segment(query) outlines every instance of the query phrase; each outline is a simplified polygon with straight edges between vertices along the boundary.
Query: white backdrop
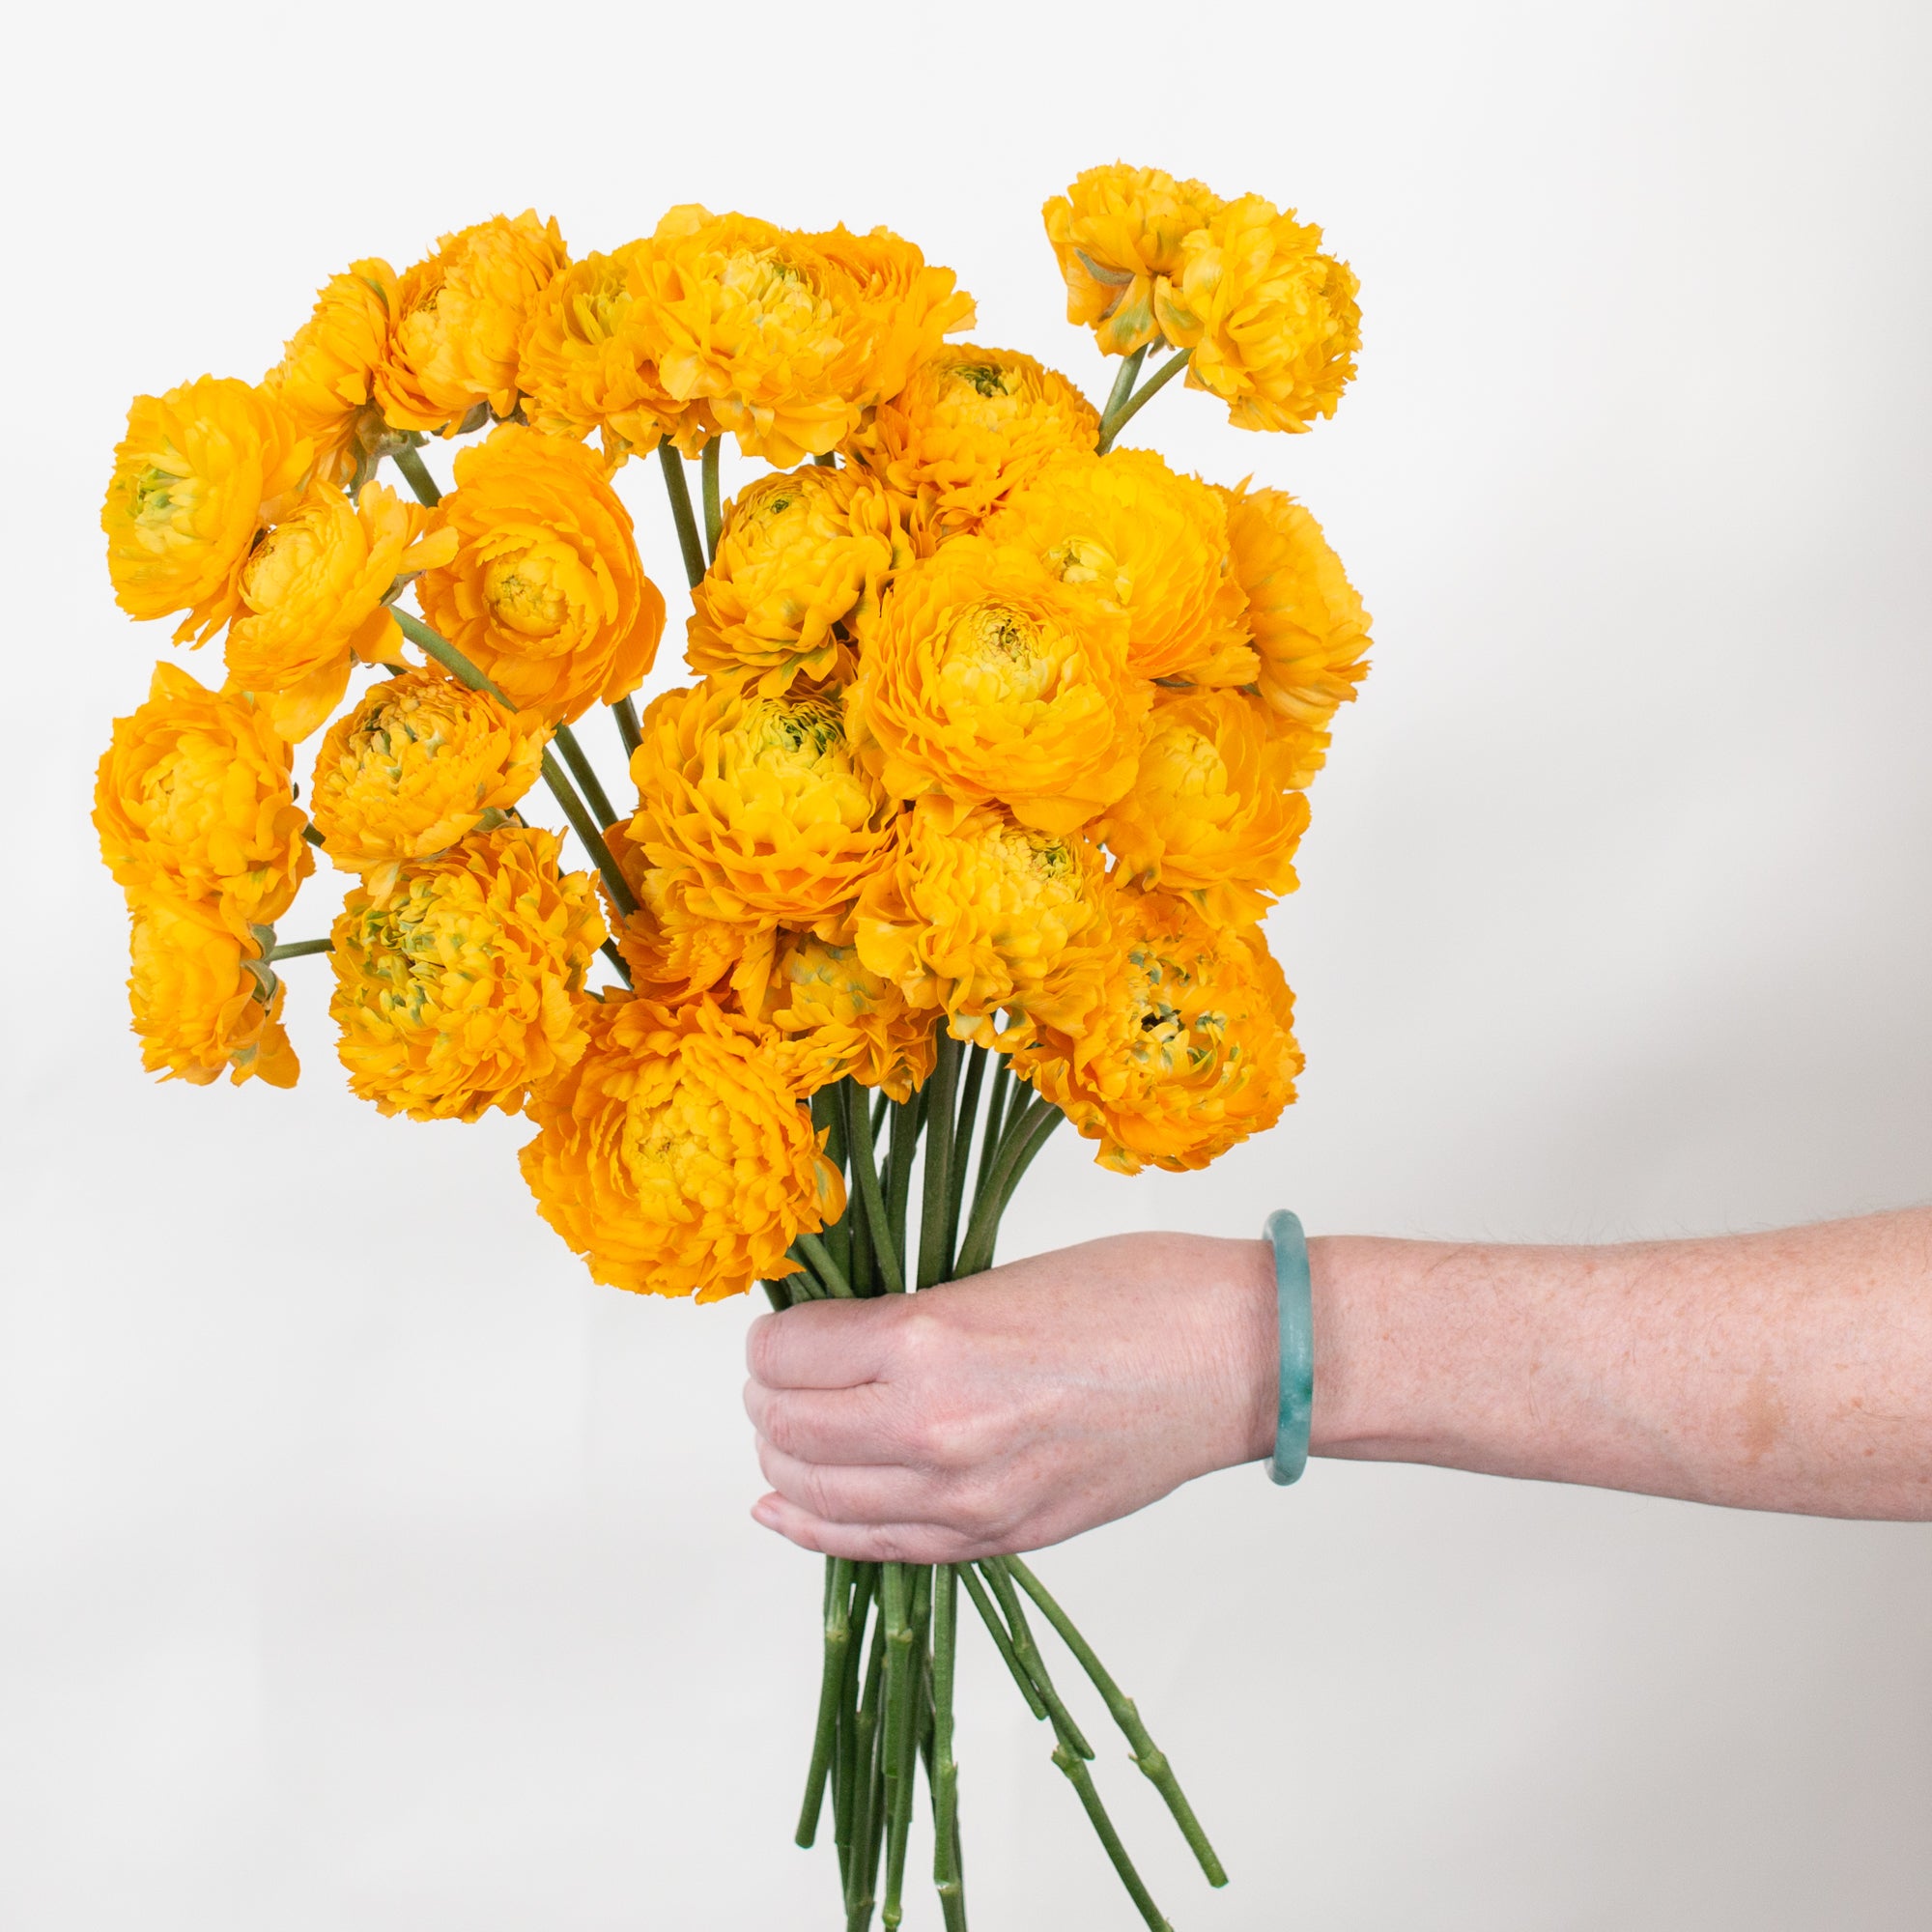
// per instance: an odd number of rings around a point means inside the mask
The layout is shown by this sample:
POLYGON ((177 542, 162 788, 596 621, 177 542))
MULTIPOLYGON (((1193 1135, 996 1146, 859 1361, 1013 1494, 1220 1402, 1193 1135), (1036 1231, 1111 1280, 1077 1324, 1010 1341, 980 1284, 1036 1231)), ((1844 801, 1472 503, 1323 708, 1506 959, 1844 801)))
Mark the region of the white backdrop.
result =
MULTIPOLYGON (((687 198, 805 225, 891 223, 956 269, 980 300, 980 338, 1039 353, 1095 389, 1109 372, 1065 322, 1036 209, 1081 166, 1121 155, 1299 206, 1362 275, 1367 348, 1339 417, 1305 438, 1245 436, 1177 388, 1143 422, 1182 463, 1303 493, 1377 613, 1377 667, 1316 790, 1300 895, 1274 919, 1310 1067, 1292 1118, 1200 1177, 1121 1181, 1056 1143, 1012 1219, 1009 1253, 1139 1225, 1244 1233, 1288 1202, 1317 1230, 1593 1239, 1744 1229, 1925 1199, 1932 1166, 1932 653, 1928 653, 1928 31, 1912 4, 1019 8, 49 9, 13 39, 7 504, 12 854, 5 903, 5 1290, 0 1305, 0 1924, 23 1932, 518 1932, 833 1924, 830 1857, 787 1847, 813 1691, 817 1566, 748 1520, 758 1481, 737 1402, 745 1303, 698 1311, 598 1290, 533 1215, 512 1162, 520 1127, 390 1123, 347 1096, 330 1050, 320 960, 291 965, 299 1092, 150 1085, 125 1029, 122 914, 85 821, 93 759, 167 646, 111 608, 95 516, 127 397, 206 371, 256 375, 350 257, 415 258, 443 229, 535 203, 578 248, 613 245, 687 198)), ((1236 1881, 1210 1895, 1118 1748, 1100 1770, 1157 1892, 1181 1932, 1923 1927, 1932 1905, 1932 1528, 1780 1520, 1418 1470, 1318 1464, 1293 1493, 1236 1471, 1045 1559, 1174 1753, 1236 1881)), ((976 1646, 963 1694, 963 1804, 976 1926, 1135 1923, 1035 1728, 976 1646)), ((649 469, 625 477, 660 582, 680 581, 649 469)))

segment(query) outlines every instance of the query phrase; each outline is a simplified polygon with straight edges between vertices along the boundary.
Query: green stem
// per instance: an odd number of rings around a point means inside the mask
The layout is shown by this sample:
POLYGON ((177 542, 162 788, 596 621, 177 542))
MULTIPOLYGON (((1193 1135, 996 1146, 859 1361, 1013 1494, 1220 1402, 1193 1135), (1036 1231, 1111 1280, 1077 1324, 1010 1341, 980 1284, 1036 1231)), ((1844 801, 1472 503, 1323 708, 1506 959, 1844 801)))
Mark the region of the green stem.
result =
POLYGON ((934 1832, 933 1878, 948 1932, 963 1932, 965 1922, 963 1882, 957 1845, 957 1767, 953 1753, 953 1718, 958 1571, 949 1564, 935 1572, 932 1627, 932 1762, 928 1771, 934 1832))
POLYGON ((923 1090, 911 1100, 894 1105, 891 1118, 891 1140, 885 1183, 888 1240, 895 1258, 903 1257, 906 1252, 905 1236, 912 1166, 924 1115, 925 1094, 923 1090))
POLYGON ((976 1044, 968 1050, 963 1087, 952 1140, 951 1186, 948 1195, 943 1279, 952 1278, 958 1238, 967 1175, 972 1153, 972 1139, 989 1049, 976 1044))
POLYGON ((837 1298, 854 1298, 853 1291, 844 1274, 817 1236, 802 1231, 797 1237, 796 1244, 830 1293, 837 1298))
POLYGON ((1010 1634, 973 1565, 961 1565, 957 1573, 995 1644, 1036 1719, 1045 1720, 1046 1709, 1030 1675, 1021 1664, 1014 1650, 1010 1634))
POLYGON ((842 1883, 849 1883, 855 1808, 859 1802, 857 1731, 860 1707, 860 1675, 867 1653, 867 1616, 876 1588, 878 1565, 869 1563, 855 1564, 851 1628, 845 1673, 840 1689, 834 1784, 835 1843, 842 1883))
POLYGON ((1110 409, 1101 425, 1096 452, 1103 455, 1110 449, 1121 431, 1131 418, 1186 366, 1191 356, 1191 348, 1179 352, 1161 366, 1151 378, 1117 409, 1110 409))
POLYGON ((412 493, 423 505, 434 508, 440 503, 442 494, 431 475, 414 446, 404 445, 391 452, 397 467, 412 493))
POLYGON ((322 847, 326 845, 325 838, 311 822, 303 824, 301 837, 313 846, 322 847))
POLYGON ((991 1266, 1001 1222, 1026 1172, 1065 1118, 1057 1107, 1038 1118, 1026 1133, 1002 1184, 998 1205, 994 1213, 982 1266, 991 1266))
POLYGON ((1132 1700, 1122 1692, 1070 1619, 1018 1556, 994 1559, 1032 1597, 1090 1677, 1132 1748, 1133 1760, 1159 1791, 1211 1886, 1226 1885, 1227 1874, 1187 1801, 1168 1761, 1148 1731, 1132 1700))
POLYGON ((886 1924, 895 1924, 894 1908, 896 1904, 892 1882, 892 1844, 895 1840, 903 1777, 902 1735, 912 1716, 912 1686, 913 1639, 909 1605, 910 1577, 907 1565, 888 1561, 883 1571, 882 1599, 885 1634, 884 1744, 883 1760, 885 1802, 888 1825, 886 1924))
POLYGON ((997 1561, 979 1565, 999 1605, 1011 1634, 1015 1658, 1035 1682, 1043 1705, 1056 1727, 1082 1758, 1092 1761, 1095 1753, 1054 1688, 1046 1663, 1032 1636, 1030 1626, 1009 1577, 997 1561))
POLYGON ((850 1619, 853 1592, 853 1566, 850 1559, 827 1558, 827 1600, 824 1623, 824 1645, 819 1706, 806 1790, 794 1840, 801 1848, 810 1848, 814 1842, 831 1764, 839 1693, 844 1682, 850 1640, 850 1619))
POLYGON ((630 987, 633 982, 630 966, 613 941, 607 939, 598 950, 615 971, 626 987, 630 987))
POLYGON ((1098 1795, 1086 1762, 1061 1738, 1052 1753, 1052 1759, 1073 1785, 1094 1830, 1118 1874, 1151 1932, 1172 1932, 1172 1928, 1137 1872, 1098 1795))
POLYGON ((998 1054, 987 1101, 987 1114, 979 1159, 974 1194, 974 1208, 976 1212, 987 1179, 998 1154, 1007 1106, 1017 1086, 1006 1057, 998 1054))
POLYGON ((939 1033, 934 1068, 926 1084, 926 1126, 917 1280, 918 1289, 926 1290, 945 1277, 950 1260, 947 1229, 952 1192, 952 1167, 960 1044, 943 1026, 939 1033))
POLYGON ((658 451, 690 586, 695 588, 705 575, 705 558, 693 511, 683 459, 671 441, 660 440, 658 451))
POLYGON ((837 458, 836 453, 829 451, 814 455, 813 462, 818 467, 833 468, 837 466, 837 458))
POLYGON ((593 767, 571 727, 560 723, 554 730, 554 739, 600 827, 606 828, 617 822, 620 815, 612 805, 593 767))
POLYGON ((700 474, 706 557, 713 560, 716 556, 722 528, 720 464, 723 438, 713 437, 703 447, 700 462, 700 474))
POLYGON ((1143 345, 1123 358, 1101 413, 1102 423, 1114 415, 1131 395, 1141 368, 1149 352, 1149 345, 1143 345))
MULTIPOLYGON (((812 1126, 826 1135, 825 1152, 842 1174, 847 1173, 844 1087, 843 1081, 818 1090, 810 1096, 812 1126)), ((823 1231, 822 1238, 849 1282, 858 1290, 851 1265, 852 1215, 843 1212, 837 1223, 823 1231)))
POLYGON ((847 1134, 857 1192, 869 1232, 872 1258, 888 1293, 903 1293, 905 1283, 877 1170, 875 1153, 868 1128, 865 1089, 854 1082, 847 1085, 847 1134))
POLYGON ((264 956, 265 963, 273 963, 283 959, 333 952, 332 940, 328 937, 284 943, 278 942, 270 948, 264 956))
POLYGON ((902 1693, 895 1726, 888 1740, 892 1754, 893 1795, 889 1810, 885 1891, 881 1924, 895 1929, 903 1918, 903 1881, 911 1817, 914 1806, 919 1736, 924 1697, 923 1675, 930 1613, 930 1569, 920 1565, 910 1571, 911 1602, 902 1672, 902 1693))
POLYGON ((885 1622, 883 1616, 874 1619, 864 1687, 854 1729, 855 1767, 852 1844, 846 1892, 848 1932, 862 1932, 869 1924, 875 1886, 879 1841, 883 1826, 879 1749, 879 1708, 885 1659, 885 1622))
POLYGON ((627 760, 636 753, 641 742, 640 726, 633 696, 627 696, 618 699, 610 706, 615 720, 627 760))
POLYGON ((957 1271, 961 1277, 981 1271, 990 1264, 999 1220, 1007 1201, 1007 1181, 1028 1139, 1044 1118, 1056 1111, 1048 1100, 1037 1097, 1014 1118, 1010 1112, 993 1166, 980 1176, 972 1218, 958 1257, 957 1271))

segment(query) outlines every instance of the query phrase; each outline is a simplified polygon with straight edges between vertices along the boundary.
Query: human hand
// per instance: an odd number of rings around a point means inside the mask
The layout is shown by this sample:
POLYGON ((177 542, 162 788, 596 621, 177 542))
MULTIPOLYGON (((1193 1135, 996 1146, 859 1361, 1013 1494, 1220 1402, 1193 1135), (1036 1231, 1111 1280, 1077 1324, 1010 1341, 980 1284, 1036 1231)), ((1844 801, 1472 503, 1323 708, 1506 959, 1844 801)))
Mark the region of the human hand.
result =
POLYGON ((1278 1368, 1273 1261, 1266 1242, 1147 1233, 1110 1237, 1014 1263, 916 1294, 808 1303, 755 1321, 748 1338, 747 1409, 757 1432, 759 1463, 774 1490, 753 1507, 755 1519, 807 1548, 854 1559, 947 1563, 1040 1548, 1143 1507, 1194 1476, 1267 1455, 1275 1437, 1278 1368))

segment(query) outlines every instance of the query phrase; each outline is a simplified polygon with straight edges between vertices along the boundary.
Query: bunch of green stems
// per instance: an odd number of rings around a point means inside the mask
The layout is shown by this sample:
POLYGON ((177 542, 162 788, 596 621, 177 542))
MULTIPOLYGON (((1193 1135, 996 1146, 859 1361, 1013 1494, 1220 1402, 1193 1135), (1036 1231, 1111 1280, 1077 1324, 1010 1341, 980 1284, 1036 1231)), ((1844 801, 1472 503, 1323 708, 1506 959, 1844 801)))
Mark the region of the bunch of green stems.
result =
MULTIPOLYGON (((1089 1769, 1094 1752, 1056 1689, 1022 1602, 1029 1597, 1090 1678, 1129 1743, 1133 1761, 1158 1789, 1212 1885, 1226 1876, 1173 1772, 1135 1710, 1070 1619, 1017 1555, 945 1566, 827 1558, 824 1590, 824 1648, 818 1715, 796 1842, 812 1846, 829 1796, 848 1932, 866 1932, 877 1905, 888 1928, 902 1922, 905 1863, 918 1768, 923 1764, 930 1796, 934 1881, 948 1932, 966 1925, 952 1737, 959 1590, 962 1586, 1035 1718, 1052 1727, 1052 1760, 1069 1779, 1114 1867, 1149 1927, 1167 1925, 1108 1816, 1089 1769)), ((941 1030, 932 1074, 908 1101, 894 1102, 845 1079, 813 1096, 814 1117, 848 1181, 848 1211, 821 1235, 802 1235, 791 1250, 800 1271, 765 1287, 776 1308, 807 1300, 917 1292, 980 1271, 992 1263, 1001 1217, 1030 1165, 1064 1116, 1014 1081, 1005 1059, 980 1045, 963 1046, 941 1030), (908 1233, 919 1165, 917 1233, 908 1233)))

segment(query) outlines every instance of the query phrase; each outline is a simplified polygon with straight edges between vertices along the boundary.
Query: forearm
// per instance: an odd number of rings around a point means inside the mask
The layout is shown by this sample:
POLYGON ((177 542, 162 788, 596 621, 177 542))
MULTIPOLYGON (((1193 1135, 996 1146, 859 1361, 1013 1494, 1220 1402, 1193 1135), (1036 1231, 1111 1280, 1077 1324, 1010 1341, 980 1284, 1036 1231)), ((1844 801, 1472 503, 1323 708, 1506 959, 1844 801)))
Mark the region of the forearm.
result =
POLYGON ((1435 1463, 1473 1470, 1632 1490, 1743 1507, 1854 1517, 1932 1519, 1932 1210, 1914 1210, 1761 1236, 1596 1248, 1469 1246, 1342 1237, 1312 1241, 1318 1367, 1313 1447, 1317 1455, 1435 1463))

